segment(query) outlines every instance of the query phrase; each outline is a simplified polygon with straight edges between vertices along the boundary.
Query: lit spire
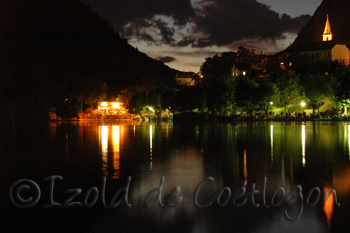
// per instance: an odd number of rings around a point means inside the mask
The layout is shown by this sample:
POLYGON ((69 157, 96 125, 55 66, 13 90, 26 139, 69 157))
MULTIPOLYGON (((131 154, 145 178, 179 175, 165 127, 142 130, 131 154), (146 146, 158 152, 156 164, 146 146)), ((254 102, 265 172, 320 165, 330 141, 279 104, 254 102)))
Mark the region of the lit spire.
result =
POLYGON ((332 34, 330 25, 328 15, 327 13, 327 19, 323 35, 323 41, 328 41, 332 40, 332 34))

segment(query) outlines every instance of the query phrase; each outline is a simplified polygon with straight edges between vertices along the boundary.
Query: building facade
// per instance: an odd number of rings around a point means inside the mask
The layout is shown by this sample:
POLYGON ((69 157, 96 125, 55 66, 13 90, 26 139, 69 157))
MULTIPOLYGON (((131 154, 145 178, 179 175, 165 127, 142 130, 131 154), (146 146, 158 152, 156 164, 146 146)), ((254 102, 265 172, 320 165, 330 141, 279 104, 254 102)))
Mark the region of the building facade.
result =
POLYGON ((193 86, 194 86, 199 79, 199 75, 193 72, 178 72, 175 76, 175 78, 178 84, 182 85, 193 86))

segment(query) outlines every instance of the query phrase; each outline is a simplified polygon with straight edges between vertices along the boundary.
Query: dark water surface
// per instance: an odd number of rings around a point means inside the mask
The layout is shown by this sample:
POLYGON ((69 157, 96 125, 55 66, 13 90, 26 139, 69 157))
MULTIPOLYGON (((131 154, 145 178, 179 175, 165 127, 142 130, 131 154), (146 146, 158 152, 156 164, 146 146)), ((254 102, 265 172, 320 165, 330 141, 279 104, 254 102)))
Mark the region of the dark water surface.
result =
POLYGON ((12 133, 4 133, 0 144, 1 232, 350 232, 350 124, 339 122, 271 122, 192 124, 175 125, 170 122, 135 123, 126 119, 125 121, 84 121, 68 123, 52 122, 49 130, 12 133), (153 193, 148 202, 150 206, 145 208, 144 203, 151 190, 160 186, 160 182, 162 187, 160 201, 164 206, 160 207, 156 199, 159 189, 153 193), (38 189, 31 185, 35 182, 40 190, 40 200, 32 207, 22 208, 38 197, 38 189), (333 193, 324 205, 324 191, 336 190, 336 201, 333 193), (81 193, 70 202, 72 206, 67 207, 70 196, 75 193, 74 189, 80 189, 81 193), (167 199, 172 190, 178 186, 179 195, 167 199), (246 193, 239 193, 243 181, 246 181, 246 193), (213 177, 204 181, 195 199, 196 189, 203 179, 213 177), (22 185, 29 180, 14 183, 22 179, 28 179, 34 182, 22 185), (243 204, 239 208, 233 204, 235 197, 240 194, 234 204, 243 204), (287 220, 285 213, 296 221, 292 222, 287 220), (207 204, 208 208, 198 208, 194 202, 203 207, 207 204), (166 206, 168 202, 172 204, 179 202, 176 206, 166 206), (215 197, 220 196, 220 207, 215 197), (50 203, 54 203, 50 208, 44 208, 50 203), (309 190, 314 191, 308 199, 309 190), (127 196, 129 207, 124 201, 127 196), (132 178, 128 187, 128 177, 132 178), (294 199, 295 203, 285 203, 294 199), (18 199, 17 192, 23 200, 18 199))

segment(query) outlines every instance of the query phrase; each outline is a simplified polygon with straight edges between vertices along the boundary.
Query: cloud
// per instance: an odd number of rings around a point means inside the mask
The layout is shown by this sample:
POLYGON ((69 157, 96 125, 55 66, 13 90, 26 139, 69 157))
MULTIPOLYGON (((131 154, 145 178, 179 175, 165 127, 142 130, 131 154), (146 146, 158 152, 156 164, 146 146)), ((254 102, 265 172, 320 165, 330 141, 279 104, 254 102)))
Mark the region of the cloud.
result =
POLYGON ((81 0, 84 2, 91 6, 91 7, 109 21, 114 23, 116 29, 121 31, 125 25, 138 19, 144 19, 151 20, 154 16, 159 15, 163 15, 171 17, 175 20, 175 25, 185 25, 188 21, 189 18, 194 16, 195 14, 194 10, 191 4, 190 0, 121 0, 81 0))
POLYGON ((192 44, 196 47, 206 47, 214 45, 221 46, 230 44, 233 42, 245 39, 250 39, 269 40, 273 41, 281 37, 284 32, 298 32, 301 28, 305 26, 310 16, 301 16, 296 18, 292 18, 284 14, 281 16, 277 13, 273 11, 266 5, 253 0, 202 0, 201 4, 205 6, 201 9, 201 14, 196 17, 196 30, 208 36, 197 40, 197 43, 192 44))
POLYGON ((270 7, 255 0, 201 0, 191 3, 191 0, 117 0, 82 0, 89 4, 104 17, 113 23, 115 29, 127 37, 145 41, 149 44, 160 45, 169 45, 173 47, 193 47, 202 48, 214 46, 228 46, 233 43, 248 39, 273 42, 282 38, 284 33, 298 33, 306 24, 310 18, 309 14, 293 18, 285 14, 280 14, 270 9, 270 7))
POLYGON ((165 63, 170 63, 176 60, 174 57, 166 56, 164 57, 158 57, 157 60, 162 62, 165 63))
POLYGON ((153 37, 148 34, 146 33, 139 36, 143 39, 141 40, 143 40, 147 42, 155 42, 153 38, 151 38, 153 37))
POLYGON ((192 44, 196 41, 193 37, 189 37, 185 36, 186 37, 183 37, 181 41, 179 41, 177 45, 181 47, 185 47, 192 44))
POLYGON ((162 42, 166 44, 171 44, 175 41, 173 37, 174 35, 174 29, 167 27, 168 26, 167 23, 166 23, 159 19, 160 20, 153 21, 156 26, 159 30, 162 38, 162 42))

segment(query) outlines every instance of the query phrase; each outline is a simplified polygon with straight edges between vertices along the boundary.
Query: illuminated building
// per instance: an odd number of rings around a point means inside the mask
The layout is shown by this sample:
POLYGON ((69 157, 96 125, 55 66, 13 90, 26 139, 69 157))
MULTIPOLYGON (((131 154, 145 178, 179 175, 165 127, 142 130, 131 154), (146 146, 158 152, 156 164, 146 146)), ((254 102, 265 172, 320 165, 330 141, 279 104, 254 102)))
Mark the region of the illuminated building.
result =
POLYGON ((192 86, 196 84, 196 83, 199 79, 199 75, 193 72, 178 72, 175 77, 176 80, 178 84, 183 85, 192 86))
POLYGON ((246 76, 247 73, 250 68, 250 64, 249 64, 245 62, 240 61, 233 65, 232 70, 231 68, 231 72, 232 76, 237 77, 241 75, 246 76))
POLYGON ((104 101, 106 102, 98 102, 98 109, 99 111, 108 112, 125 112, 126 110, 126 109, 123 102, 110 102, 104 101))
POLYGON ((289 46, 285 51, 287 58, 293 54, 297 54, 305 56, 311 61, 338 61, 338 63, 343 65, 348 66, 350 62, 349 59, 350 55, 350 51, 346 43, 342 43, 335 38, 333 36, 331 29, 330 22, 331 20, 327 14, 326 22, 323 33, 320 32, 320 37, 320 41, 316 41, 305 43, 301 43, 294 45, 289 46), (322 35, 322 41, 321 39, 322 35))
POLYGON ((330 24, 329 22, 329 18, 327 14, 327 18, 325 27, 323 35, 323 41, 330 41, 334 38, 333 37, 331 30, 330 24))

